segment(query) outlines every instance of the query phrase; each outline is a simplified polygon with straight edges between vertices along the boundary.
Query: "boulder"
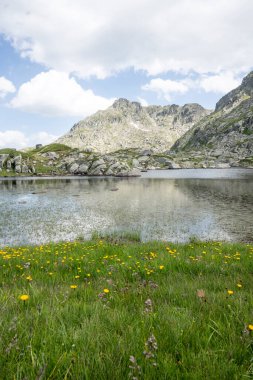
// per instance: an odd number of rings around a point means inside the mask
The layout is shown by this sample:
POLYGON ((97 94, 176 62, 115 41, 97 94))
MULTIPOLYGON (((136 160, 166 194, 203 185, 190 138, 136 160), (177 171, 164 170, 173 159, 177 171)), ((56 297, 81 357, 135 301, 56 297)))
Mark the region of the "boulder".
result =
POLYGON ((22 165, 21 172, 24 173, 28 173, 29 170, 27 165, 23 164, 25 165, 22 165))
POLYGON ((74 163, 70 166, 69 171, 72 175, 73 174, 78 173, 79 167, 80 166, 76 163, 74 163))
POLYGON ((115 175, 118 177, 137 177, 141 176, 141 172, 137 169, 133 169, 131 170, 127 170, 119 172, 115 175))
POLYGON ((22 157, 23 156, 19 155, 15 157, 14 156, 13 162, 14 160, 15 167, 18 166, 20 166, 22 162, 22 157))
POLYGON ((101 167, 102 165, 105 166, 105 161, 102 159, 97 159, 99 160, 95 160, 92 164, 90 168, 90 171, 92 171, 96 169, 97 167, 101 167))
POLYGON ((16 173, 21 173, 21 165, 16 165, 15 168, 16 173))
POLYGON ((59 158, 59 154, 58 154, 55 152, 47 152, 42 154, 43 157, 47 157, 52 160, 58 159, 59 158))
POLYGON ((78 172, 81 174, 87 174, 88 172, 89 166, 85 164, 81 164, 79 167, 78 172))
POLYGON ((5 162, 9 156, 8 154, 0 154, 0 168, 3 168, 5 162))

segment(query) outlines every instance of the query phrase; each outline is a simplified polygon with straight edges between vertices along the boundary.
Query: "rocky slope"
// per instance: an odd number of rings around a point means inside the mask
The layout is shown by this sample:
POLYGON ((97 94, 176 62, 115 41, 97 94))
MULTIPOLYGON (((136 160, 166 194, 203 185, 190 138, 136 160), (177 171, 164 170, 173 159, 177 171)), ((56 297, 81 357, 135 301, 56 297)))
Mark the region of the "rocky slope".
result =
POLYGON ((184 159, 197 157, 198 161, 208 166, 213 165, 217 166, 218 163, 230 166, 247 166, 246 164, 253 166, 253 72, 250 72, 243 80, 241 85, 220 99, 216 106, 215 111, 198 122, 171 147, 171 151, 176 153, 178 158, 184 159))
POLYGON ((187 104, 181 107, 177 105, 142 107, 140 103, 136 102, 131 102, 125 99, 118 99, 113 105, 106 110, 98 112, 74 125, 70 131, 55 142, 67 145, 73 148, 83 149, 87 149, 104 154, 116 151, 120 149, 136 148, 147 149, 151 149, 156 152, 161 152, 171 147, 174 142, 200 120, 211 112, 196 104, 187 104))

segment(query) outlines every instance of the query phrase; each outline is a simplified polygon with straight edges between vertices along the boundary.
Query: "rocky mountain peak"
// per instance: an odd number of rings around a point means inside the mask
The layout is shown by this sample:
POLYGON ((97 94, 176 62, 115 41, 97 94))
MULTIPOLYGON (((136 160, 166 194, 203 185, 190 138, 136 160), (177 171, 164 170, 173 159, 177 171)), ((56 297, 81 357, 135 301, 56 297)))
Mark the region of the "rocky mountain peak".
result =
POLYGON ((253 71, 246 76, 244 78, 240 86, 231 91, 220 99, 217 103, 216 106, 215 111, 229 111, 235 107, 236 107, 243 101, 253 96, 253 71))
POLYGON ((112 152, 121 149, 136 148, 147 149, 151 149, 157 152, 161 152, 169 148, 178 138, 192 127, 194 123, 211 112, 196 104, 187 104, 183 106, 174 105, 158 106, 150 106, 144 107, 138 102, 134 101, 130 101, 124 98, 120 98, 115 101, 112 106, 105 110, 96 113, 81 121, 73 126, 69 133, 57 140, 57 142, 62 143, 74 148, 82 149, 87 147, 97 152, 104 153, 112 152))
POLYGON ((140 111, 142 108, 141 104, 140 103, 135 101, 133 102, 132 102, 127 99, 123 98, 119 98, 113 103, 112 108, 119 110, 129 109, 136 109, 136 111, 140 111))

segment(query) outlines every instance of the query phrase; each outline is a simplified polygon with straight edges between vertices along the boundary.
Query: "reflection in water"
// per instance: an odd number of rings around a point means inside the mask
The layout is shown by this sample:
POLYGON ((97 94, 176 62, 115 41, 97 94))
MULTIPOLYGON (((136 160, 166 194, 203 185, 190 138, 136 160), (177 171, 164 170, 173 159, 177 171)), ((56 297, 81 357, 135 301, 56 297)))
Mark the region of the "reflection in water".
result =
POLYGON ((201 179, 201 170, 197 174, 197 178, 189 178, 189 170, 155 172, 154 176, 149 172, 142 178, 131 178, 127 179, 113 178, 106 178, 44 179, 34 179, 0 180, 0 245, 13 245, 43 243, 50 241, 72 240, 80 236, 89 238, 94 230, 100 231, 131 230, 140 231, 143 240, 161 239, 171 241, 185 241, 194 236, 200 239, 210 239, 236 241, 253 241, 253 172, 241 170, 238 175, 235 171, 218 172, 220 176, 225 178, 215 178, 214 171, 204 170, 202 172, 205 178, 201 179), (174 171, 176 178, 170 178, 174 171))

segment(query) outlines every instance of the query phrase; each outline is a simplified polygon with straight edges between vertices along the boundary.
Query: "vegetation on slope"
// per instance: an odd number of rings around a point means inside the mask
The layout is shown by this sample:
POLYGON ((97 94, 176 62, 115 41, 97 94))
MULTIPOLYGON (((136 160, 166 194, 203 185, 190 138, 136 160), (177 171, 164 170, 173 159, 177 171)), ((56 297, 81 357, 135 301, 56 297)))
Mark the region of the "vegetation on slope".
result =
POLYGON ((193 243, 178 245, 161 242, 141 244, 135 243, 111 244, 102 239, 89 242, 62 243, 34 247, 4 248, 0 249, 1 283, 0 293, 1 315, 0 366, 2 379, 181 379, 230 379, 249 378, 253 375, 252 358, 253 350, 252 269, 253 247, 248 245, 213 243, 193 243))

